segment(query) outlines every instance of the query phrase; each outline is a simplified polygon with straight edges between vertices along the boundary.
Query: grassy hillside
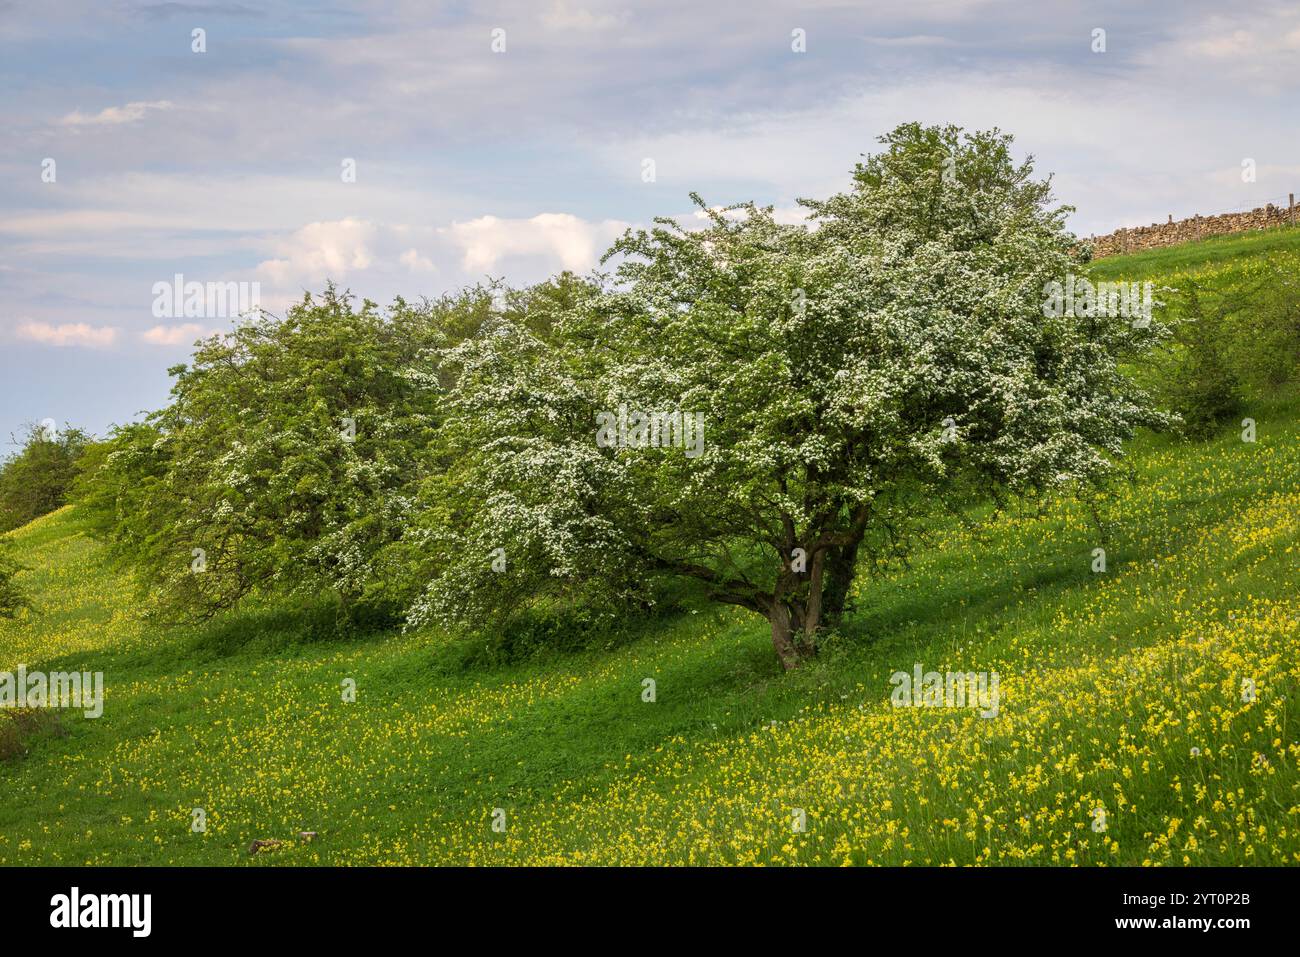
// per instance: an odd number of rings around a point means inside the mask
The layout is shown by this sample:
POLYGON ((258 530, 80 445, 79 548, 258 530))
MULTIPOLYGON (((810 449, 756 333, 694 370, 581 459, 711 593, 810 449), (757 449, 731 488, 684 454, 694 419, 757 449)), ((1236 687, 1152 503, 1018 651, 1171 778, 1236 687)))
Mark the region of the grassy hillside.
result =
POLYGON ((14 532, 37 613, 0 625, 0 667, 104 671, 108 694, 101 719, 63 712, 59 725, 24 733, 24 754, 0 762, 0 864, 842 863, 873 864, 1300 864, 1300 404, 1253 405, 1259 441, 1247 444, 1234 429, 1203 445, 1146 435, 1132 447, 1133 480, 1104 504, 1104 535, 1075 501, 1043 502, 1042 514, 1010 513, 976 535, 954 521, 908 568, 859 583, 850 625, 810 668, 780 675, 763 620, 744 612, 700 607, 618 646, 498 668, 465 668, 458 643, 433 632, 339 640, 301 611, 250 611, 198 629, 164 629, 139 620, 127 581, 108 567, 69 508, 14 532), (1000 716, 984 720, 972 709, 892 708, 889 676, 922 664, 926 670, 997 671, 1001 690, 1000 716), (286 839, 280 849, 248 856, 255 838, 286 839), (206 810, 207 832, 191 831, 192 809, 206 810), (1106 548, 1107 571, 1092 572, 1094 548, 1106 548), (506 833, 492 830, 493 808, 505 809, 506 833), (643 679, 656 680, 656 701, 642 701, 643 679), (341 685, 355 680, 356 702, 342 701, 341 685), (806 832, 792 829, 796 808, 806 813, 806 832), (291 840, 302 830, 319 832, 310 844, 291 840))
POLYGON ((1204 267, 1232 267, 1264 256, 1300 253, 1300 227, 1283 227, 1216 237, 1121 256, 1107 257, 1090 264, 1089 274, 1097 280, 1130 280, 1157 279, 1168 273, 1194 270, 1204 267))

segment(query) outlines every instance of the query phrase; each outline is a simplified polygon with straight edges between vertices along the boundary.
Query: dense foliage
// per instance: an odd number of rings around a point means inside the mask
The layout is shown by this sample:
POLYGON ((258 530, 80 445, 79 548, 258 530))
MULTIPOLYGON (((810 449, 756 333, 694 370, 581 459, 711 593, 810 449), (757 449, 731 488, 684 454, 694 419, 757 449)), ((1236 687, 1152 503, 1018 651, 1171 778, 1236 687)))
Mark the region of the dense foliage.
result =
POLYGON ((541 292, 503 297, 498 289, 479 287, 435 301, 411 304, 398 300, 387 311, 330 288, 320 297, 307 296, 282 318, 260 314, 200 343, 190 364, 173 368, 172 402, 143 421, 117 428, 104 448, 93 451, 79 486, 91 527, 111 540, 118 557, 136 566, 154 608, 172 616, 205 617, 250 597, 275 595, 332 596, 345 619, 379 623, 396 621, 423 571, 420 550, 405 537, 420 514, 443 506, 420 496, 422 481, 452 474, 463 452, 439 433, 443 376, 437 354, 480 332, 496 309, 517 310, 541 292))
POLYGON ((1152 380, 1164 401, 1182 417, 1188 435, 1204 439, 1225 422, 1237 419, 1246 409, 1248 396, 1268 396, 1293 383, 1300 372, 1300 285, 1294 277, 1300 262, 1293 254, 1262 257, 1248 262, 1173 274, 1165 278, 1168 323, 1173 337, 1152 370, 1152 380))
POLYGON ((175 368, 171 404, 142 422, 122 427, 88 458, 81 487, 92 526, 111 539, 161 609, 203 617, 252 597, 295 593, 331 596, 345 615, 502 629, 524 619, 528 635, 555 635, 537 615, 586 627, 688 590, 765 615, 784 667, 816 652, 819 636, 843 615, 854 574, 904 556, 924 515, 962 500, 1102 482, 1136 427, 1166 423, 1145 391, 1119 369, 1165 338, 1165 327, 1096 315, 1051 315, 1043 291, 1084 267, 1086 259, 1030 160, 1013 162, 1009 135, 902 125, 856 168, 850 190, 806 206, 807 222, 792 225, 753 205, 700 210, 688 227, 668 218, 624 236, 607 254, 613 273, 556 279, 515 293, 491 287, 383 310, 330 288, 277 318, 263 313, 199 344, 191 364, 175 368))
POLYGON ((171 404, 142 423, 117 429, 111 452, 87 484, 86 494, 100 525, 111 532, 120 552, 140 566, 142 583, 170 610, 201 617, 253 594, 332 592, 348 610, 370 598, 381 575, 374 562, 382 547, 396 539, 410 518, 411 500, 404 494, 432 438, 432 396, 414 363, 422 350, 434 344, 422 309, 399 302, 382 317, 372 302, 360 305, 331 288, 319 300, 308 296, 281 320, 264 314, 200 343, 189 365, 175 368, 171 404))
POLYGON ((0 465, 0 532, 17 528, 64 505, 77 473, 77 464, 90 442, 89 436, 81 430, 69 427, 60 430, 47 423, 31 425, 20 450, 0 465))
POLYGON ((612 280, 579 299, 547 342, 504 315, 488 335, 468 341, 445 356, 458 372, 447 399, 448 429, 478 453, 468 458, 459 492, 470 500, 437 543, 444 561, 413 617, 472 623, 503 609, 554 597, 623 598, 659 578, 695 580, 708 598, 754 610, 770 619, 775 649, 786 668, 815 651, 818 632, 838 617, 861 554, 875 564, 907 551, 910 528, 924 512, 971 490, 1018 493, 1104 479, 1134 428, 1166 421, 1118 364, 1157 343, 1164 329, 1110 317, 1045 316, 1042 290, 1083 264, 1046 183, 1032 180, 1032 164, 1011 162, 1008 136, 908 126, 884 138, 885 150, 858 167, 850 192, 807 204, 811 225, 779 225, 769 208, 701 209, 703 228, 686 229, 671 219, 625 237, 610 252, 622 259, 612 280), (703 423, 686 441, 661 442, 673 412, 703 423), (600 434, 617 417, 618 435, 600 434))

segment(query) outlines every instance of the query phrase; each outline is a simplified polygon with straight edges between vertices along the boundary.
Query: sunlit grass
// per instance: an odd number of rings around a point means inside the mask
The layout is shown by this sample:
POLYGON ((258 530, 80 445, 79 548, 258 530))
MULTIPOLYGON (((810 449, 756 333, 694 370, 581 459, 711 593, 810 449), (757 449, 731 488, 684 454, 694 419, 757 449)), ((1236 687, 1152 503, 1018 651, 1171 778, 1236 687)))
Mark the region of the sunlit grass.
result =
POLYGON ((130 613, 127 584, 103 565, 67 510, 17 534, 42 614, 0 627, 0 663, 103 669, 109 692, 101 720, 65 715, 68 737, 39 740, 28 757, 6 764, 0 810, 0 863, 240 863, 251 839, 318 831, 322 837, 256 858, 280 863, 589 862, 615 863, 1279 863, 1300 861, 1297 761, 1297 517, 1300 444, 1294 409, 1261 410, 1259 442, 1250 445, 1231 432, 1209 446, 1146 439, 1136 451, 1137 478, 1108 508, 1107 573, 1089 569, 1098 534, 1077 504, 1061 502, 1044 519, 1004 516, 980 540, 953 526, 907 570, 861 585, 850 626, 816 665, 795 676, 778 675, 763 622, 742 612, 701 610, 623 648, 488 671, 456 671, 445 639, 429 634, 286 645, 276 652, 213 653, 193 632, 151 630, 130 613), (997 670, 1002 682, 1001 716, 985 721, 972 712, 891 708, 888 675, 919 663, 938 670, 997 670), (206 834, 189 830, 193 807, 207 812, 206 834), (657 701, 641 701, 642 678, 657 680, 657 701), (506 834, 490 829, 495 807, 506 810, 506 834), (807 813, 808 832, 793 833, 793 808, 807 813), (343 679, 356 680, 357 702, 342 702, 343 679), (1107 830, 1092 831, 1094 808, 1106 808, 1107 830), (1242 678, 1255 682, 1256 701, 1241 701, 1242 678))
MULTIPOLYGON (((781 675, 762 619, 738 610, 701 607, 661 622, 630 643, 505 667, 466 668, 454 642, 437 633, 320 637, 303 609, 248 611, 201 629, 163 628, 140 619, 129 583, 65 508, 13 533, 36 612, 0 624, 0 666, 104 671, 108 694, 102 719, 63 714, 62 731, 29 740, 28 755, 0 763, 0 864, 806 863, 811 864, 1300 864, 1300 589, 1300 408, 1293 402, 1251 403, 1259 440, 1249 444, 1231 427, 1207 444, 1144 435, 1130 447, 1135 479, 1107 498, 1099 531, 1079 504, 1066 498, 1002 515, 978 535, 950 522, 908 567, 858 584, 853 614, 812 666, 781 675), (985 721, 972 710, 892 708, 889 675, 919 663, 928 670, 997 671, 1002 695, 999 716, 985 721), (269 836, 288 843, 250 859, 248 843, 269 836), (1106 572, 1091 571, 1096 547, 1106 549, 1106 572), (193 809, 206 812, 206 832, 191 830, 193 809), (643 679, 656 681, 656 701, 642 701, 643 679), (493 809, 505 810, 506 832, 493 831, 493 809), (345 680, 355 681, 356 702, 342 700, 345 680), (796 809, 806 815, 807 831, 793 830, 796 809)), ((1138 279, 1144 269, 1192 268, 1202 252, 1300 245, 1300 231, 1284 230, 1103 262, 1116 274, 1138 279)))

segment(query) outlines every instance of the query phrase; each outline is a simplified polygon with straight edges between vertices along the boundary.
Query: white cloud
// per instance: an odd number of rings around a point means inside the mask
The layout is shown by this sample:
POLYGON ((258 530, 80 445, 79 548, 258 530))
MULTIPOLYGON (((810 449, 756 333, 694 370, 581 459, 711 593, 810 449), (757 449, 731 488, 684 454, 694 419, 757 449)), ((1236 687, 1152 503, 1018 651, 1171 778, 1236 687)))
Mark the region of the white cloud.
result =
POLYGON ((628 227, 628 223, 612 220, 590 222, 568 213, 543 213, 527 219, 509 219, 485 216, 463 223, 456 223, 442 230, 463 253, 462 266, 469 274, 492 269, 503 259, 515 257, 538 257, 555 260, 562 269, 584 272, 593 266, 612 240, 618 237, 628 227))
POLYGON ((276 254, 261 261, 254 273, 263 284, 263 306, 274 312, 299 299, 302 289, 317 289, 328 279, 380 301, 394 295, 433 294, 484 279, 484 273, 502 276, 516 286, 538 281, 563 269, 586 273, 629 224, 616 220, 590 221, 569 213, 542 213, 525 219, 486 215, 442 226, 350 218, 310 223, 280 237, 263 240, 261 245, 276 254))
POLYGON ((401 254, 398 261, 412 272, 437 272, 436 267, 430 259, 419 254, 418 249, 410 248, 401 254))
POLYGON ((311 223, 297 230, 291 237, 278 243, 280 257, 259 262, 256 272, 273 283, 286 283, 296 281, 319 282, 329 278, 342 278, 351 273, 368 269, 374 260, 371 248, 376 238, 377 228, 375 223, 349 218, 335 221, 311 223))
POLYGON ((110 126, 136 122, 143 118, 149 110, 170 110, 175 106, 171 101, 162 100, 158 101, 138 101, 130 102, 120 107, 109 107, 96 114, 85 114, 76 109, 59 120, 61 125, 74 127, 85 126, 110 126))
POLYGON ((46 322, 27 321, 18 325, 15 331, 19 338, 59 347, 70 346, 81 346, 99 348, 110 346, 114 342, 118 329, 110 326, 95 327, 85 323, 62 323, 57 325, 46 322))
POLYGON ((622 22, 624 16, 611 14, 597 14, 585 8, 572 5, 565 0, 556 0, 542 16, 543 23, 552 30, 582 32, 596 32, 611 28, 622 22))
POLYGON ((1258 49, 1252 36, 1244 30, 1235 30, 1228 34, 1198 39, 1188 44, 1193 52, 1216 58, 1239 58, 1250 54, 1258 49))
POLYGON ((708 126, 591 143, 591 151, 604 159, 611 177, 630 167, 643 155, 656 159, 659 187, 675 196, 699 184, 721 184, 700 190, 708 202, 730 203, 754 198, 786 209, 798 197, 821 197, 849 186, 851 167, 861 152, 877 150, 874 136, 910 119, 931 123, 954 122, 970 130, 1000 127, 1015 134, 1015 154, 1034 154, 1038 175, 1052 174, 1057 199, 1078 207, 1069 224, 1082 235, 1201 213, 1213 213, 1285 201, 1295 182, 1278 158, 1291 159, 1285 127, 1257 123, 1248 111, 1189 123, 1179 109, 1180 91, 1154 80, 1143 90, 1140 109, 1116 110, 1114 103, 1130 101, 1131 80, 1099 75, 1085 88, 1045 67, 1029 67, 972 78, 946 77, 850 93, 805 110, 772 111, 738 118, 725 127, 708 126), (1247 155, 1258 159, 1258 184, 1241 184, 1239 160, 1247 155), (1217 176, 1221 170, 1236 170, 1236 176, 1217 176))
POLYGON ((919 34, 893 37, 878 36, 866 37, 867 42, 880 46, 895 47, 951 47, 957 45, 957 41, 947 37, 919 34))
POLYGON ((62 211, 33 211, 28 214, 19 214, 0 219, 0 232, 23 236, 83 236, 88 233, 112 233, 119 234, 166 226, 168 223, 164 215, 148 215, 117 210, 89 209, 71 209, 62 211))
POLYGON ((168 346, 187 345, 206 334, 208 330, 201 325, 192 323, 171 326, 165 325, 157 325, 143 332, 140 338, 144 341, 154 345, 168 346))
MULTIPOLYGON (((1170 23, 1170 35, 1140 52, 1138 59, 1154 77, 1185 92, 1193 89, 1239 101, 1268 96, 1290 97, 1300 76, 1300 66, 1295 55, 1300 46, 1300 10, 1293 4, 1262 5, 1249 19, 1227 15, 1211 15, 1201 18, 1177 18, 1170 23)), ((1201 113, 1216 112, 1202 101, 1198 106, 1201 113)))

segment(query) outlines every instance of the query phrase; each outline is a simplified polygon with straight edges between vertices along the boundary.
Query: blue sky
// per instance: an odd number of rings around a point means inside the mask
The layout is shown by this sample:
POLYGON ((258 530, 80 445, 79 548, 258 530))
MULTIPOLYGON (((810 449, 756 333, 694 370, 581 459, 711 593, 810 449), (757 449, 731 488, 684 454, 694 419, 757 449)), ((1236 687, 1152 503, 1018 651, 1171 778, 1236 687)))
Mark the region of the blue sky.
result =
POLYGON ((1186 215, 1252 208, 1300 190, 1296 97, 1300 72, 1300 5, 1281 3, 1006 3, 960 0, 859 3, 694 2, 266 3, 0 2, 0 439, 47 417, 100 432, 166 402, 169 366, 184 361, 194 336, 229 321, 153 315, 153 285, 179 273, 192 282, 259 282, 263 306, 275 311, 330 278, 375 301, 435 294, 491 276, 525 284, 567 267, 586 272, 616 235, 657 215, 688 215, 692 189, 718 204, 752 199, 795 215, 795 199, 837 191, 879 134, 906 120, 1004 128, 1054 181, 1059 199, 1078 207, 1070 225, 1082 235, 1186 215), (205 30, 206 53, 192 52, 194 29, 205 30), (790 48, 796 28, 806 35, 806 53, 790 48), (356 162, 356 182, 343 182, 342 163, 356 162), (505 52, 492 52, 495 29, 505 30, 505 52), (1105 30, 1106 52, 1092 51, 1097 28, 1105 30), (1255 181, 1242 182, 1245 159, 1255 162, 1255 181), (42 180, 45 160, 54 159, 54 183, 42 180), (642 178, 645 159, 654 160, 654 182, 642 178))

